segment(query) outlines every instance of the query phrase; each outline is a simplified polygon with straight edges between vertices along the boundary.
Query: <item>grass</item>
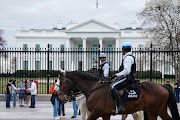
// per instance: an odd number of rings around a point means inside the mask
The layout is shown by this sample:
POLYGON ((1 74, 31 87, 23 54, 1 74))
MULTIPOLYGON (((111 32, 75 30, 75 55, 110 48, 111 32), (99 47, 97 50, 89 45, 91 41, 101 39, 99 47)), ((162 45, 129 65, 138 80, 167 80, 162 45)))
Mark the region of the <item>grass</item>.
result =
MULTIPOLYGON (((0 77, 0 94, 4 94, 5 90, 5 87, 9 80, 12 79, 16 79, 16 86, 18 86, 20 80, 23 80, 24 83, 25 80, 29 80, 34 78, 21 78, 5 77, 0 77)), ((47 85, 48 87, 47 81, 47 77, 43 78, 37 78, 39 83, 38 86, 38 91, 37 89, 38 94, 47 94, 49 91, 47 91, 47 85)), ((166 81, 169 80, 170 80, 172 85, 173 84, 175 83, 175 79, 152 79, 152 81, 158 84, 166 84, 166 81)), ((50 84, 49 82, 49 89, 50 91, 50 89, 53 84, 54 80, 56 80, 59 78, 55 77, 50 77, 49 80, 50 84)), ((149 81, 151 79, 140 79, 141 82, 149 81)))

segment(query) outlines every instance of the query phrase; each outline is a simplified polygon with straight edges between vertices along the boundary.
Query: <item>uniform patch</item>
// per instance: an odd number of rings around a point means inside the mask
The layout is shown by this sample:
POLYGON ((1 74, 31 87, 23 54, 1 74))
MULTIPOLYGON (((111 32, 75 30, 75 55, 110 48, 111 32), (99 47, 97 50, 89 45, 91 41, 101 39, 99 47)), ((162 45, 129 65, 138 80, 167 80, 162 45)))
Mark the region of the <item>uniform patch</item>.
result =
POLYGON ((107 69, 109 67, 108 64, 106 64, 103 66, 107 69))
POLYGON ((123 61, 126 63, 130 60, 127 58, 123 61))

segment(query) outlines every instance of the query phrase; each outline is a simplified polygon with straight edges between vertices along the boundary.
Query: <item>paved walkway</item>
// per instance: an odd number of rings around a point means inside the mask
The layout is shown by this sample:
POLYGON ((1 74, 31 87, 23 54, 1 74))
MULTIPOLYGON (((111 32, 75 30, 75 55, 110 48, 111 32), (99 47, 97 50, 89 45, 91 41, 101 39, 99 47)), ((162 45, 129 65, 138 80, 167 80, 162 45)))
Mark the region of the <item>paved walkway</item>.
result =
MULTIPOLYGON (((30 108, 26 107, 18 108, 20 107, 7 109, 5 107, 5 101, 0 101, 0 120, 54 120, 53 115, 53 109, 52 105, 50 101, 36 101, 36 108, 30 108)), ((69 102, 65 104, 65 112, 66 114, 65 118, 61 119, 62 120, 70 120, 70 118, 73 114, 73 112, 72 103, 69 103, 69 102)), ((121 115, 111 116, 111 120, 119 120, 121 119, 121 115)), ((131 115, 129 115, 127 119, 128 120, 133 120, 131 115)), ((80 116, 78 115, 76 120, 80 120, 80 116)), ((180 104, 178 104, 179 112, 180 110, 180 104)), ((11 100, 11 107, 13 102, 11 100)), ((18 102, 17 101, 17 106, 19 106, 18 102)), ((101 120, 100 118, 99 120, 101 120)), ((160 120, 159 118, 158 120, 160 120)))

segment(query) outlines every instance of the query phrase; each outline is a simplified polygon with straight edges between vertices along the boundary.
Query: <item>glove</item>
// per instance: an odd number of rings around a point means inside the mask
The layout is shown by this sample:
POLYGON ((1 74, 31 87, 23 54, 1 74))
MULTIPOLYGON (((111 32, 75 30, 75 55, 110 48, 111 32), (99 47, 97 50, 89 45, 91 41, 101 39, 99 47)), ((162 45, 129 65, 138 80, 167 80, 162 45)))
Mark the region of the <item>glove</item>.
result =
POLYGON ((111 80, 117 77, 118 76, 114 75, 111 77, 111 80))

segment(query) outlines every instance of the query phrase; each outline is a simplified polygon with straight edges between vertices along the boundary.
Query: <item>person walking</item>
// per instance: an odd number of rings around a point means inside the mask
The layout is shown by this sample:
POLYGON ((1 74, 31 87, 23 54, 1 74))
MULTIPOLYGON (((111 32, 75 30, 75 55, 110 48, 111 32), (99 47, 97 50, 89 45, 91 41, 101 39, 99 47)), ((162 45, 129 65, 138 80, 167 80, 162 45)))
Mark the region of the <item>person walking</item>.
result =
POLYGON ((11 86, 13 82, 13 80, 9 80, 8 84, 6 86, 6 108, 10 108, 10 103, 12 92, 12 87, 11 86))
POLYGON ((33 80, 30 80, 31 88, 26 89, 31 91, 31 104, 30 108, 35 108, 35 96, 37 93, 37 89, 36 85, 33 80))
POLYGON ((53 86, 51 88, 49 92, 49 94, 52 94, 51 99, 52 105, 53 103, 53 115, 54 119, 60 119, 60 117, 58 117, 58 108, 59 104, 58 99, 58 94, 56 94, 56 91, 55 93, 54 88, 56 84, 57 80, 55 80, 55 82, 53 86))
POLYGON ((18 87, 17 89, 16 86, 16 80, 13 80, 12 87, 12 93, 14 97, 13 104, 14 109, 16 106, 17 95, 17 91, 19 91, 18 87))

